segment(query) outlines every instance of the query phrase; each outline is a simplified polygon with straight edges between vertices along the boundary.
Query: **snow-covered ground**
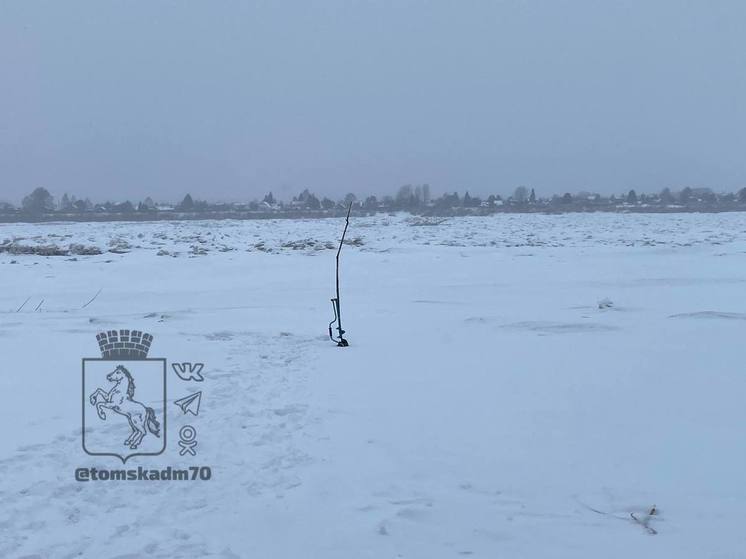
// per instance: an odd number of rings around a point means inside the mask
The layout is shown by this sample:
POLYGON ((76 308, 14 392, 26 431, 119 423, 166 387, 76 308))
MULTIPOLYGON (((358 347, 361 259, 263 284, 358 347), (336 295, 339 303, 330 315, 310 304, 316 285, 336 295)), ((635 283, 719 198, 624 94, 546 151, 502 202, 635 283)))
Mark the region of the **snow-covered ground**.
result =
MULTIPOLYGON (((746 514, 746 453, 744 443, 746 380, 741 361, 746 315, 746 213, 698 215, 503 215, 432 222, 400 216, 353 217, 343 255, 342 302, 350 348, 338 349, 325 336, 332 309, 334 248, 343 220, 11 225, 0 226, 0 392, 0 558, 138 558, 142 557, 381 558, 499 557, 504 558, 743 557, 746 546, 741 530, 746 514), (205 364, 199 417, 184 416, 170 403, 168 448, 162 456, 131 458, 125 467, 211 466, 210 481, 77 482, 75 468, 118 469, 122 461, 85 455, 81 445, 81 358, 98 356, 97 331, 134 327, 155 335, 150 356, 205 364), (198 456, 179 457, 178 427, 188 422, 198 429, 198 456), (17 254, 38 246, 54 246, 67 256, 17 254), (69 245, 95 247, 101 254, 83 255, 69 245), (655 504, 649 531, 638 523, 655 504)), ((169 392, 169 401, 186 393, 178 386, 169 392)))

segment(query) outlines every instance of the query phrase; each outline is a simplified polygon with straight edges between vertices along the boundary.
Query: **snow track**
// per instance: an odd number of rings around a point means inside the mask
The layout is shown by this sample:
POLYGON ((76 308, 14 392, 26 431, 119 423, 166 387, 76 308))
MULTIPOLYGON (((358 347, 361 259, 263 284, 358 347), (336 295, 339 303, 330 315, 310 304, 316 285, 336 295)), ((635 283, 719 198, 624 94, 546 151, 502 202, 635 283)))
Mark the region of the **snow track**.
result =
MULTIPOLYGON (((48 442, 18 447, 13 455, 0 461, 0 474, 4 481, 0 495, 2 500, 0 556, 5 557, 239 557, 227 546, 216 552, 216 534, 205 526, 205 518, 238 514, 242 506, 237 494, 246 500, 264 495, 276 500, 301 483, 301 471, 312 459, 298 446, 310 419, 308 407, 302 400, 309 368, 304 366, 298 351, 312 349, 311 340, 299 340, 290 335, 271 336, 247 332, 224 332, 202 336, 211 344, 221 343, 225 360, 212 362, 205 406, 197 423, 200 432, 220 433, 219 445, 207 439, 200 443, 199 455, 208 457, 195 463, 211 463, 216 480, 200 483, 136 482, 84 483, 73 481, 72 473, 81 463, 101 469, 118 469, 123 465, 78 454, 80 431, 72 428, 48 442), (129 550, 121 555, 113 550, 129 550)), ((167 464, 184 469, 193 463, 173 458, 167 464)), ((141 459, 137 463, 149 468, 149 462, 141 459)))

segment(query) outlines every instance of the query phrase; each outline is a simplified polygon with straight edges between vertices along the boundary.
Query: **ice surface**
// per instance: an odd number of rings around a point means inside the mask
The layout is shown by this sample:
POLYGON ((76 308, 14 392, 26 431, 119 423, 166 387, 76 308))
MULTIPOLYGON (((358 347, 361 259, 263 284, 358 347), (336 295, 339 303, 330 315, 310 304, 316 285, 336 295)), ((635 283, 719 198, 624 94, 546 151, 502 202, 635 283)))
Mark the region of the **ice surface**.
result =
MULTIPOLYGON (((324 336, 331 313, 334 249, 341 220, 11 225, 0 226, 0 348, 3 356, 0 473, 0 557, 269 557, 276 558, 605 557, 739 557, 745 551, 741 527, 746 507, 742 435, 746 381, 740 362, 746 306, 746 213, 669 215, 570 214, 561 216, 517 215, 454 219, 427 228, 402 215, 353 218, 343 254, 342 303, 350 348, 338 349, 324 336), (210 465, 214 476, 207 482, 75 482, 74 469, 83 466, 118 468, 118 460, 85 456, 80 441, 81 397, 80 358, 97 356, 96 332, 129 326, 155 335, 151 356, 205 364, 200 413, 198 457, 180 457, 173 438, 164 456, 132 458, 127 466, 210 465), (98 255, 41 256, 8 252, 8 246, 67 246, 72 243, 101 249, 98 255), (629 516, 643 518, 654 504, 653 536, 629 516)), ((170 406, 171 434, 184 422, 170 406)), ((168 396, 173 400, 189 392, 180 388, 168 396)))

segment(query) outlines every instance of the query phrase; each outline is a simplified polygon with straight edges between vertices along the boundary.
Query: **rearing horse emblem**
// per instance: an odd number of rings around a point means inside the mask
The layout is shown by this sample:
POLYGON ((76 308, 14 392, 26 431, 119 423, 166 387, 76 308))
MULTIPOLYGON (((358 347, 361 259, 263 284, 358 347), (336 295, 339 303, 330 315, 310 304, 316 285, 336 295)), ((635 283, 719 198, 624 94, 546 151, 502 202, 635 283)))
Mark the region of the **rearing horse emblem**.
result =
POLYGON ((87 454, 97 456, 116 456, 124 462, 134 456, 154 456, 163 453, 166 447, 166 359, 147 357, 153 339, 151 335, 137 330, 126 330, 122 329, 98 333, 97 337, 102 358, 83 358, 82 369, 82 446, 87 454))
POLYGON ((124 441, 124 445, 136 450, 148 432, 160 438, 160 424, 156 417, 153 409, 134 399, 135 393, 135 381, 127 368, 120 364, 110 373, 105 378, 115 384, 108 392, 98 387, 89 397, 90 404, 96 407, 97 414, 100 419, 105 421, 107 416, 104 410, 108 409, 127 418, 131 429, 129 437, 124 441))

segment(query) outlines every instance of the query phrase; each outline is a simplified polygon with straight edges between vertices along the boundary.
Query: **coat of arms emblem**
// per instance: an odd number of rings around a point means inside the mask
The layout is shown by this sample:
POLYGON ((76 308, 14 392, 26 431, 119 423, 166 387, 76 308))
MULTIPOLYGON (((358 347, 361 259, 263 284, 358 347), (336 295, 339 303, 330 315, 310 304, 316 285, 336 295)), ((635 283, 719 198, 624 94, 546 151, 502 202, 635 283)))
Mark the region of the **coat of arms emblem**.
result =
POLYGON ((82 442, 84 451, 89 455, 100 456, 116 456, 124 462, 134 456, 154 456, 163 453, 166 447, 166 360, 162 358, 147 358, 153 338, 150 334, 137 330, 122 329, 103 332, 96 335, 102 358, 83 358, 82 363, 82 442))

